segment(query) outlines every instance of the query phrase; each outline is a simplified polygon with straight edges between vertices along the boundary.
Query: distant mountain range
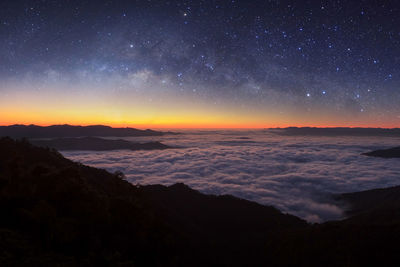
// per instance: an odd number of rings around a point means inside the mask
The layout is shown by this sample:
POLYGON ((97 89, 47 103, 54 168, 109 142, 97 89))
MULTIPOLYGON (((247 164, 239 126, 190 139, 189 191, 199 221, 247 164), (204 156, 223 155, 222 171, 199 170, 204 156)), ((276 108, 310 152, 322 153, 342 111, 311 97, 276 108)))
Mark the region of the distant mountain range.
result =
POLYGON ((232 266, 399 266, 400 260, 400 187, 338 195, 336 200, 348 204, 348 219, 317 224, 309 224, 297 217, 281 213, 278 209, 227 195, 223 196, 205 195, 182 184, 176 184, 168 187, 160 185, 135 186, 125 181, 120 173, 112 174, 104 170, 90 167, 68 160, 56 151, 35 146, 24 140, 20 141, 9 138, 0 138, 0 208, 2 215, 0 222, 0 266, 232 266))
POLYGON ((10 126, 0 126, 0 136, 8 136, 14 138, 50 138, 73 137, 119 137, 142 136, 161 136, 167 134, 175 134, 171 132, 164 132, 151 130, 149 129, 143 130, 132 128, 114 128, 107 126, 100 125, 86 126, 58 125, 47 126, 27 125, 12 125, 10 126))
POLYGON ((49 139, 31 140, 31 144, 32 143, 38 146, 45 147, 53 148, 57 150, 63 151, 70 150, 87 150, 96 151, 119 150, 146 150, 163 149, 172 148, 162 143, 156 142, 136 143, 120 139, 116 140, 105 139, 96 137, 78 137, 76 138, 61 138, 49 139))
POLYGON ((369 152, 363 153, 363 155, 376 157, 387 158, 400 158, 400 147, 394 147, 396 148, 391 148, 387 149, 377 150, 369 152))
POLYGON ((350 136, 381 136, 396 137, 400 137, 400 128, 394 128, 390 129, 382 128, 361 128, 339 127, 328 128, 308 127, 290 127, 286 128, 274 128, 266 129, 270 132, 281 135, 288 136, 350 136))

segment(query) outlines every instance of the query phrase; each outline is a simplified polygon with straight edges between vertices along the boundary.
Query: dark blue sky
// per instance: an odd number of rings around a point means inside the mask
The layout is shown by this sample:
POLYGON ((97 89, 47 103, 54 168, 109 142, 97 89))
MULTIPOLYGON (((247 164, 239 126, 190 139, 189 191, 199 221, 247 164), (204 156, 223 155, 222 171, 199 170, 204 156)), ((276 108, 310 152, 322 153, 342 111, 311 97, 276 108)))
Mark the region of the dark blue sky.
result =
MULTIPOLYGON (((236 106, 243 117, 257 115, 268 124, 268 112, 277 122, 279 115, 288 123, 331 125, 397 125, 400 121, 400 3, 394 1, 136 1, 1 1, 0 6, 0 77, 5 82, 0 88, 4 97, 20 88, 32 94, 47 94, 51 88, 62 92, 72 84, 75 91, 96 90, 117 96, 119 91, 142 92, 139 98, 156 100, 158 91, 165 96, 170 107, 183 101, 178 95, 185 95, 184 101, 202 103, 199 112, 208 106, 220 106, 218 114, 231 114, 236 106)), ((136 96, 132 93, 123 95, 124 99, 136 96)))

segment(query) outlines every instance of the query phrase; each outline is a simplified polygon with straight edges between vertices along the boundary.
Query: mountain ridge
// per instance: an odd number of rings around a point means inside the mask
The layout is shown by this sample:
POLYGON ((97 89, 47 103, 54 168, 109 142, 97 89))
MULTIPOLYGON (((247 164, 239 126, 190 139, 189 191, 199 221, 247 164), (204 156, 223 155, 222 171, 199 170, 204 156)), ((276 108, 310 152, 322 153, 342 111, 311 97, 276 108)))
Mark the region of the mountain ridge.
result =
POLYGON ((271 128, 266 130, 273 133, 285 136, 379 136, 396 137, 400 136, 400 128, 374 128, 352 127, 288 127, 286 128, 271 128))
POLYGON ((14 138, 51 138, 74 137, 118 137, 141 136, 162 136, 166 134, 177 134, 172 132, 165 132, 150 130, 151 129, 142 130, 134 128, 113 128, 109 126, 100 125, 78 126, 65 124, 63 125, 39 126, 35 125, 22 125, 14 124, 16 125, 4 126, 0 126, 0 136, 8 136, 14 138))
POLYGON ((400 158, 400 146, 398 147, 397 147, 386 149, 381 149, 368 152, 361 154, 364 155, 373 157, 388 158, 400 158))
POLYGON ((77 137, 75 138, 58 138, 47 140, 31 140, 31 143, 38 146, 45 147, 53 148, 60 151, 76 150, 97 151, 122 150, 151 150, 160 149, 158 150, 173 148, 160 142, 156 141, 142 143, 132 142, 126 140, 120 139, 113 140, 94 137, 77 137))
MULTIPOLYGON (((3 217, 0 221, 0 264, 7 266, 25 265, 44 266, 119 266, 200 266, 211 265, 234 266, 252 265, 285 266, 362 266, 369 265, 396 266, 400 261, 400 215, 398 205, 387 205, 381 200, 387 197, 371 197, 362 192, 353 195, 361 201, 352 201, 356 209, 358 203, 368 203, 343 221, 333 221, 320 224, 310 224, 294 216, 282 213, 275 208, 227 195, 223 196, 205 195, 183 184, 165 185, 135 186, 124 180, 121 173, 112 174, 104 170, 79 164, 65 158, 55 150, 35 146, 24 140, 14 140, 10 138, 0 138, 0 207, 3 217), (375 206, 363 200, 364 196, 371 199, 375 206)), ((397 203, 400 198, 400 190, 396 189, 390 195, 390 202, 397 203)))

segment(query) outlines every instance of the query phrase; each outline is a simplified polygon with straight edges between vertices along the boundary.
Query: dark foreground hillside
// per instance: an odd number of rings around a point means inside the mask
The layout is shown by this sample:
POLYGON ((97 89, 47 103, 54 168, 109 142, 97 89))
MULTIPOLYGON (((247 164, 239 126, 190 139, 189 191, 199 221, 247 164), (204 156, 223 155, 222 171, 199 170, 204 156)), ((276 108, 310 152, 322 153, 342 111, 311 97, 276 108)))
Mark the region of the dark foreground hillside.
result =
POLYGON ((0 206, 2 214, 0 222, 0 266, 162 266, 247 265, 270 266, 363 266, 368 265, 395 266, 399 264, 400 216, 396 205, 387 208, 397 212, 387 212, 384 219, 371 221, 356 216, 340 222, 311 225, 296 217, 283 214, 276 209, 233 197, 204 195, 180 183, 169 187, 157 185, 136 187, 123 180, 122 174, 110 174, 104 170, 88 167, 63 158, 58 152, 33 146, 26 142, 3 138, 0 142, 0 206))

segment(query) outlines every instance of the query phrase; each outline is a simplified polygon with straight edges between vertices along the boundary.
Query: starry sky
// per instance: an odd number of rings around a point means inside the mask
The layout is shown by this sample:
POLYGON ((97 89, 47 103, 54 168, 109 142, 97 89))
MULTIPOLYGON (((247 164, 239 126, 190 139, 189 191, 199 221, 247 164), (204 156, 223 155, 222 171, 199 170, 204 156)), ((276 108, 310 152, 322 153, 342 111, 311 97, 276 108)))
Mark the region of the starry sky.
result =
POLYGON ((34 1, 2 0, 0 4, 0 124, 5 125, 17 123, 46 125, 63 123, 78 124, 105 124, 119 126, 157 127, 236 128, 303 126, 334 126, 399 127, 400 121, 400 3, 396 1, 257 1, 234 0, 174 1, 108 1, 40 0, 34 1))

